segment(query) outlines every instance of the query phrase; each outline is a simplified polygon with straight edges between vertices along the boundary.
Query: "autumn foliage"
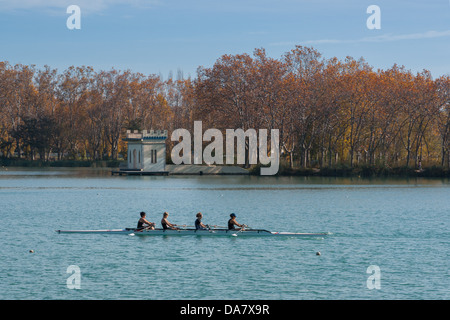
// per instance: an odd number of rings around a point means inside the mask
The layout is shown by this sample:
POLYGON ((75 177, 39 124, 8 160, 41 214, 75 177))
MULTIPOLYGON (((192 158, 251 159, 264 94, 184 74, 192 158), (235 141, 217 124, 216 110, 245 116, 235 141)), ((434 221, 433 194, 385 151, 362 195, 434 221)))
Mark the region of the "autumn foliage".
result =
POLYGON ((350 166, 418 167, 435 165, 450 167, 450 78, 447 74, 434 80, 427 70, 415 74, 401 66, 395 65, 386 70, 376 70, 362 59, 356 60, 350 57, 342 61, 336 58, 326 59, 313 48, 298 46, 277 59, 268 57, 264 49, 257 49, 251 54, 222 55, 211 67, 199 67, 195 78, 184 79, 181 75, 164 80, 159 76, 117 70, 97 71, 90 67, 71 67, 61 73, 47 66, 42 69, 24 65, 13 65, 0 61, 0 150, 2 158, 55 159, 117 159, 121 153, 126 158, 126 149, 122 139, 127 129, 166 129, 170 131, 180 128, 191 130, 195 120, 203 120, 203 128, 230 129, 279 129, 282 161, 287 167, 322 168, 344 164, 350 166))

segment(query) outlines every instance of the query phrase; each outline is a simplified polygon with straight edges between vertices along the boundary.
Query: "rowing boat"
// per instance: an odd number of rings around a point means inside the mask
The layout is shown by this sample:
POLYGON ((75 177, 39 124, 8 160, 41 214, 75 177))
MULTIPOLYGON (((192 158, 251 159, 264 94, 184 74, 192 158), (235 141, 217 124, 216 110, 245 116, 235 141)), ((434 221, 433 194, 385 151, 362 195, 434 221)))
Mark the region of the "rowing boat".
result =
POLYGON ((111 234, 142 235, 186 235, 209 236, 274 236, 297 237, 322 237, 327 235, 330 233, 302 233, 280 232, 273 232, 262 229, 249 229, 239 230, 217 229, 199 230, 193 229, 180 229, 176 230, 168 229, 158 229, 150 230, 148 229, 140 230, 133 228, 127 228, 123 229, 114 229, 92 230, 56 230, 56 232, 66 234, 70 233, 75 234, 111 234))

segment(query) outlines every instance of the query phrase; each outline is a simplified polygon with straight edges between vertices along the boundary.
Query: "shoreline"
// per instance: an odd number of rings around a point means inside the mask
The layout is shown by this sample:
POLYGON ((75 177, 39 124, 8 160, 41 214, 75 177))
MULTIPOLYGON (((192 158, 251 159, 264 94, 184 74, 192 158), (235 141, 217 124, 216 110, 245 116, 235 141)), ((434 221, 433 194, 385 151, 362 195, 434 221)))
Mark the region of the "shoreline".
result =
MULTIPOLYGON (((338 165, 338 166, 318 168, 292 168, 281 166, 278 172, 275 176, 311 176, 334 177, 359 177, 363 178, 384 177, 418 177, 441 178, 450 178, 450 169, 445 167, 435 166, 424 167, 420 170, 413 168, 408 168, 404 166, 391 168, 376 166, 356 166, 352 168, 345 165, 338 165)), ((30 168, 101 168, 115 170, 117 171, 123 161, 113 160, 89 161, 90 160, 66 160, 50 161, 46 162, 38 160, 0 159, 0 170, 11 167, 30 168)), ((167 164, 168 171, 170 175, 221 175, 225 174, 230 175, 260 175, 260 166, 254 166, 249 169, 245 169, 239 166, 224 165, 220 166, 192 165, 179 165, 167 164)))
POLYGON ((342 165, 333 167, 313 168, 281 168, 277 175, 282 176, 310 176, 333 177, 349 177, 372 178, 413 178, 417 177, 432 178, 450 178, 450 169, 437 166, 424 167, 420 170, 403 166, 390 168, 374 166, 356 166, 352 168, 342 165))

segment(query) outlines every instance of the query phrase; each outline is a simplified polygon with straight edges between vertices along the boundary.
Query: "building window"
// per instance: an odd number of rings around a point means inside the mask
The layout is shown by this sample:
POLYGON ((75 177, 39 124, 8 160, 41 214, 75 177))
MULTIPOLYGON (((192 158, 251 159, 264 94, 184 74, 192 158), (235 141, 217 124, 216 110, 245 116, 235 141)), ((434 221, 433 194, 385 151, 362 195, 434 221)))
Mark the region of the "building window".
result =
POLYGON ((152 149, 151 152, 151 163, 157 163, 157 150, 152 149))

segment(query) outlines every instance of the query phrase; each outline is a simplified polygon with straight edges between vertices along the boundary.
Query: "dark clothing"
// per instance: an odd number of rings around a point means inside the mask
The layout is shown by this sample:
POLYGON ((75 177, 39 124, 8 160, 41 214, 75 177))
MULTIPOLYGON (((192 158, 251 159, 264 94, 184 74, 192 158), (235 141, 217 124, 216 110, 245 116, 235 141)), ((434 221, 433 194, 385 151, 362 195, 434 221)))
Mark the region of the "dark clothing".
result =
POLYGON ((196 219, 195 222, 195 229, 198 230, 206 230, 205 228, 201 226, 201 221, 198 219, 196 219))
POLYGON ((150 223, 144 219, 140 218, 137 225, 137 229, 144 229, 148 227, 150 227, 154 224, 150 223))
POLYGON ((228 222, 228 230, 235 230, 235 226, 233 222, 233 219, 229 219, 228 222))

